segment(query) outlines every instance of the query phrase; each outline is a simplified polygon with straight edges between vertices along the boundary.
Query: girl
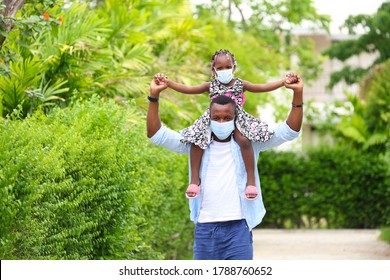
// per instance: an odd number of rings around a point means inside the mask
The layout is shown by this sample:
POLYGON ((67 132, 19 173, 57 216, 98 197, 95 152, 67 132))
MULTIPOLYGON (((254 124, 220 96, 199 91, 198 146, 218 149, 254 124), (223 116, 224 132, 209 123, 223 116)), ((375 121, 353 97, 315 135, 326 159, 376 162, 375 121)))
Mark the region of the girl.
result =
MULTIPOLYGON (((251 141, 257 141, 264 142, 270 139, 273 135, 273 131, 268 130, 268 125, 257 118, 255 118, 244 111, 243 106, 245 102, 245 91, 254 92, 268 92, 297 81, 297 75, 292 73, 288 74, 285 78, 279 81, 265 84, 253 84, 247 81, 242 80, 233 76, 236 69, 236 61, 234 55, 227 50, 219 50, 212 56, 211 63, 211 68, 213 80, 196 86, 189 86, 171 81, 164 74, 159 73, 154 76, 156 83, 167 83, 168 87, 176 91, 186 94, 200 94, 208 91, 211 100, 219 95, 226 95, 232 98, 237 104, 235 127, 233 134, 235 141, 239 144, 247 173, 247 185, 245 195, 248 200, 255 200, 258 196, 258 191, 255 185, 255 164, 251 141)), ((207 148, 211 141, 210 118, 209 108, 206 112, 189 127, 180 131, 183 136, 182 142, 192 144, 190 154, 191 176, 190 183, 186 191, 186 197, 189 199, 195 198, 199 194, 201 182, 200 183, 199 172, 203 150, 207 148)))

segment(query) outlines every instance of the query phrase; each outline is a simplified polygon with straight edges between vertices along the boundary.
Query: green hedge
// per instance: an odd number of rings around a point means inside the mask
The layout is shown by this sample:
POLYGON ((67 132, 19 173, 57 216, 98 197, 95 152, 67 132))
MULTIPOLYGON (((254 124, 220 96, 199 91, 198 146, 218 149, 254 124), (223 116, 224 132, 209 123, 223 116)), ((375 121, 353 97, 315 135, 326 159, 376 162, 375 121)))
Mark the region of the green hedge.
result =
POLYGON ((40 114, 24 120, 0 119, 0 259, 175 259, 188 254, 193 226, 189 219, 188 203, 184 196, 185 188, 188 180, 187 157, 154 146, 145 136, 145 120, 129 108, 122 107, 111 102, 103 103, 97 99, 62 110, 56 110, 47 116, 40 114))
POLYGON ((383 227, 385 228, 381 228, 380 237, 380 239, 384 241, 390 245, 390 227, 383 227))
POLYGON ((386 225, 390 216, 390 193, 389 166, 381 156, 360 151, 343 148, 324 147, 308 151, 304 156, 295 153, 268 151, 261 154, 258 166, 260 171, 263 197, 267 211, 262 226, 269 227, 295 227, 362 228, 376 228, 386 225))

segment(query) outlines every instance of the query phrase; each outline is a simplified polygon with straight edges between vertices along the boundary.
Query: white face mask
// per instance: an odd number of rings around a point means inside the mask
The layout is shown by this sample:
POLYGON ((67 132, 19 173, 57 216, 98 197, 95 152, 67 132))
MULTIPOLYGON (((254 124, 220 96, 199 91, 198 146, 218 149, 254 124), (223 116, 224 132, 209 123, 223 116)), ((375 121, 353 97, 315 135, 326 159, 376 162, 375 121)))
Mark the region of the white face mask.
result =
POLYGON ((219 71, 215 70, 217 75, 217 79, 222 83, 224 84, 228 84, 233 78, 233 69, 227 69, 225 70, 221 70, 219 71))
POLYGON ((211 120, 210 123, 210 128, 211 130, 219 140, 224 140, 228 138, 232 133, 233 132, 235 127, 234 124, 234 120, 229 121, 225 122, 219 122, 211 120))

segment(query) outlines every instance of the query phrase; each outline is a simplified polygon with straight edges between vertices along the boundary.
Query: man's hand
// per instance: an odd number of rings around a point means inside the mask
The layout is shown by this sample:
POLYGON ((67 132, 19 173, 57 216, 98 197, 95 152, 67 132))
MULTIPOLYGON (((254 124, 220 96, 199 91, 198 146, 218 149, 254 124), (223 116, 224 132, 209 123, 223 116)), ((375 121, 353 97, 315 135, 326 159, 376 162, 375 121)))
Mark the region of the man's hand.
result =
POLYGON ((302 125, 303 113, 303 82, 301 78, 297 75, 296 75, 291 78, 296 79, 296 82, 288 83, 285 86, 285 87, 293 90, 292 105, 291 111, 290 112, 286 121, 290 128, 295 131, 300 131, 302 125))
POLYGON ((302 90, 303 88, 303 82, 299 75, 292 73, 291 72, 290 76, 286 77, 285 82, 285 87, 291 89, 295 91, 298 90, 302 90))
POLYGON ((168 77, 164 74, 160 72, 154 75, 154 80, 155 80, 157 85, 163 84, 166 83, 168 84, 168 77))
POLYGON ((159 98, 160 93, 168 87, 168 86, 167 82, 165 82, 158 78, 156 78, 158 74, 156 74, 154 78, 152 80, 150 86, 150 96, 155 98, 159 98))
POLYGON ((291 72, 287 74, 286 74, 284 78, 282 80, 284 86, 287 86, 285 85, 296 83, 298 81, 298 77, 299 77, 296 73, 292 72, 291 72))

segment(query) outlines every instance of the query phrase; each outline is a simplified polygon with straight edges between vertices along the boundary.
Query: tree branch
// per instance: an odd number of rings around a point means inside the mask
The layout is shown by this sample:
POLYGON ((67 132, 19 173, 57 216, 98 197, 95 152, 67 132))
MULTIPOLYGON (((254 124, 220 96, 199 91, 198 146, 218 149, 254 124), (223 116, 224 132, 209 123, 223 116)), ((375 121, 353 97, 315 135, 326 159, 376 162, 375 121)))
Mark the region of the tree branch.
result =
POLYGON ((233 2, 235 6, 239 12, 241 16, 242 22, 243 25, 245 30, 249 29, 248 28, 247 22, 246 21, 242 10, 239 6, 239 4, 235 1, 233 1, 233 2))
MULTIPOLYGON (((12 19, 16 14, 19 9, 24 5, 25 1, 26 0, 4 0, 3 3, 6 7, 3 14, 4 18, 4 21, 0 21, 0 27, 2 31, 8 34, 11 30, 13 27, 13 19, 12 19)), ((1 34, 0 35, 0 51, 1 49, 6 38, 7 37, 1 34)))
POLYGON ((228 20, 229 22, 233 19, 231 19, 232 15, 232 0, 229 0, 228 5, 228 20))

